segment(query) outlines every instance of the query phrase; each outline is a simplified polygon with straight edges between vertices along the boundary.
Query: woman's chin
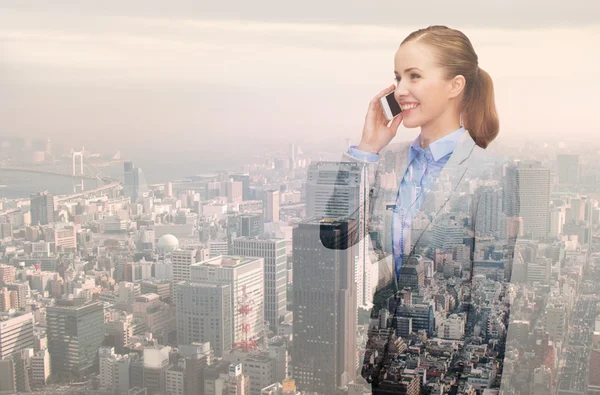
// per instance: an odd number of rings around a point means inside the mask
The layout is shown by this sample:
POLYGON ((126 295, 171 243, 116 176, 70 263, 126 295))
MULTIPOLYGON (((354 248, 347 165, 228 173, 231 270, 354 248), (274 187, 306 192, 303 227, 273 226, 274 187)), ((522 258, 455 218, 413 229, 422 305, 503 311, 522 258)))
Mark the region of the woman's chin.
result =
POLYGON ((405 128, 415 128, 421 126, 419 122, 417 121, 412 120, 408 119, 403 119, 402 124, 405 128))

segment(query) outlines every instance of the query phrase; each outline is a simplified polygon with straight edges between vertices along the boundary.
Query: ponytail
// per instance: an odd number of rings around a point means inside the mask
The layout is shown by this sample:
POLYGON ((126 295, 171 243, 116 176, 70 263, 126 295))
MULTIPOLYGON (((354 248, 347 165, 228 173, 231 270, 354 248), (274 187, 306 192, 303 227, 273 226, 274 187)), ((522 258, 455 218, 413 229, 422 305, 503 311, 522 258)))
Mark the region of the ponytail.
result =
POLYGON ((487 147, 489 143, 495 139, 499 132, 499 120, 495 104, 493 83, 489 74, 479 67, 473 79, 470 87, 467 85, 463 103, 464 103, 463 112, 464 128, 468 130, 471 136, 477 145, 483 148, 487 147))

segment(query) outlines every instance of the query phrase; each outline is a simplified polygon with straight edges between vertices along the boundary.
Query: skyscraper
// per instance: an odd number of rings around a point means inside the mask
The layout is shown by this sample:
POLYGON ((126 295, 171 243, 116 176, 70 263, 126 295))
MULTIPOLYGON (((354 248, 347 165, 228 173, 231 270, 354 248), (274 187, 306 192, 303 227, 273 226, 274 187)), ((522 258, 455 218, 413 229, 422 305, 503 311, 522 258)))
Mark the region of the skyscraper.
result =
POLYGON ((245 200, 250 200, 250 179, 249 174, 245 173, 235 173, 228 176, 234 181, 238 181, 242 182, 242 199, 245 200))
POLYGON ((231 293, 233 321, 232 340, 233 344, 257 339, 263 327, 264 315, 264 258, 254 257, 246 257, 222 255, 191 265, 191 282, 205 284, 230 284, 231 293))
POLYGON ((262 257, 265 261, 265 320, 269 322, 270 329, 275 331, 280 317, 285 316, 287 303, 286 290, 287 266, 286 243, 284 239, 251 238, 245 237, 241 237, 233 240, 233 254, 237 255, 253 257, 262 257))
POLYGON ((266 190, 264 197, 263 210, 265 221, 270 222, 279 222, 279 211, 280 195, 279 190, 266 190))
POLYGON ((313 218, 300 222, 293 232, 293 256, 294 261, 293 284, 293 324, 292 375, 301 390, 313 391, 324 394, 333 394, 342 383, 343 376, 354 381, 356 368, 356 324, 357 320, 356 289, 354 274, 355 245, 348 248, 340 244, 345 243, 343 235, 355 225, 354 219, 346 217, 324 221, 313 218), (324 247, 324 243, 337 248, 331 249, 324 247))
POLYGON ((543 167, 539 161, 520 161, 515 164, 510 165, 505 168, 505 181, 504 211, 507 216, 521 216, 523 219, 524 233, 534 239, 545 238, 549 232, 550 169, 543 167))
POLYGON ((4 359, 26 348, 32 348, 34 345, 34 337, 33 333, 34 319, 32 313, 16 313, 14 314, 0 314, 0 359, 4 359))
POLYGON ((46 225, 55 221, 54 213, 54 196, 46 191, 42 192, 30 195, 30 201, 31 223, 33 225, 46 225))
POLYGON ((355 219, 357 226, 358 247, 355 251, 355 280, 357 284, 357 306, 369 306, 372 301, 373 291, 372 277, 374 268, 368 266, 367 261, 369 236, 367 232, 367 221, 369 202, 368 186, 365 181, 367 168, 359 163, 343 162, 312 162, 308 170, 306 187, 307 191, 306 205, 307 209, 307 218, 313 217, 334 217, 347 216, 355 219))
POLYGON ((47 306, 47 326, 48 348, 50 354, 53 373, 69 373, 81 374, 92 368, 97 360, 99 349, 104 339, 104 311, 102 302, 86 303, 83 299, 63 300, 58 299, 55 306, 47 306))
POLYGON ((233 316, 231 296, 232 297, 231 284, 212 284, 183 281, 174 285, 174 299, 176 307, 177 333, 178 344, 187 345, 194 343, 200 343, 209 342, 217 357, 221 357, 229 352, 232 347, 233 316))
POLYGON ((124 196, 131 198, 131 202, 134 203, 141 197, 149 191, 143 171, 139 168, 135 167, 133 162, 128 161, 124 163, 124 183, 123 187, 124 196))
POLYGON ((264 233, 264 214, 244 214, 240 216, 241 224, 241 232, 240 236, 253 237, 259 236, 264 233))
POLYGON ((477 222, 481 227, 481 231, 488 233, 494 234, 500 230, 500 216, 502 205, 502 199, 501 188, 489 185, 485 185, 477 188, 475 192, 480 202, 480 208, 477 212, 478 217, 477 222))
POLYGON ((185 281, 190 280, 190 268, 192 264, 196 263, 196 249, 177 249, 172 252, 171 256, 173 271, 173 282, 185 281))

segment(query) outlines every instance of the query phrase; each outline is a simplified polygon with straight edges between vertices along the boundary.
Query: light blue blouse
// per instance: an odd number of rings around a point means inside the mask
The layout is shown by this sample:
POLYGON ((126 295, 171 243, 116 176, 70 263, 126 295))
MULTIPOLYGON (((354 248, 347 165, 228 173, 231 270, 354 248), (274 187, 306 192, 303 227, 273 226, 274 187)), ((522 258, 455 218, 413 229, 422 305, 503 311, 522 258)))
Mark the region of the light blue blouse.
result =
MULTIPOLYGON (((459 129, 433 142, 426 149, 420 148, 420 134, 411 144, 409 149, 408 168, 402 177, 397 195, 395 207, 393 211, 392 232, 394 264, 395 273, 398 279, 402 265, 405 260, 405 253, 410 253, 404 250, 410 248, 410 231, 412 220, 422 205, 427 191, 432 186, 466 130, 462 125, 459 129)), ((356 146, 351 146, 347 152, 352 156, 362 161, 373 162, 379 161, 379 155, 358 150, 356 146)))

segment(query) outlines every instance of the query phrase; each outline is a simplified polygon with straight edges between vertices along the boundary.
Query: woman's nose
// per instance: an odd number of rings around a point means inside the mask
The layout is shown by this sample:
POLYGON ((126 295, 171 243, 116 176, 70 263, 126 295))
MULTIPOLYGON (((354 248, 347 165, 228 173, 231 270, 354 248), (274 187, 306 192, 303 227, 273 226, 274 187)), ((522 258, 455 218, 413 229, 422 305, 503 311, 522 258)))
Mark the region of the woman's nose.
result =
POLYGON ((404 97, 408 96, 408 91, 404 89, 397 88, 395 91, 394 95, 395 99, 399 102, 400 101, 400 97, 404 97))
POLYGON ((395 91, 395 96, 398 101, 399 96, 400 97, 405 96, 408 94, 408 90, 407 89, 403 84, 402 82, 398 82, 395 91))

